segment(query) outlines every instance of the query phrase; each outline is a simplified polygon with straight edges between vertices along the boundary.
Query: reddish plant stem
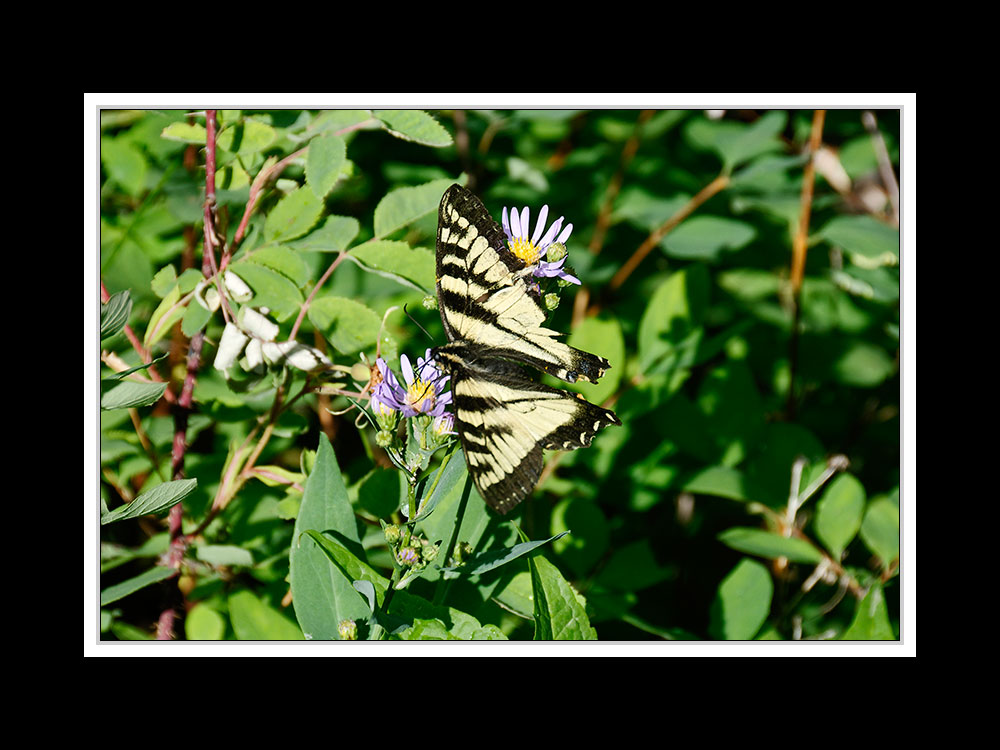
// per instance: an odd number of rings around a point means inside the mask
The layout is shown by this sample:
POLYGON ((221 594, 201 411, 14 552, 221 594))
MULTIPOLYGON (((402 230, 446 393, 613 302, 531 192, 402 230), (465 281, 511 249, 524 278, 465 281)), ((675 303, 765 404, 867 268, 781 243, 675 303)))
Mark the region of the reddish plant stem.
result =
MULTIPOLYGON (((183 467, 186 450, 186 435, 193 398, 193 393, 204 342, 204 331, 199 331, 191 339, 188 351, 185 380, 174 410, 174 432, 171 473, 173 479, 181 479, 184 474, 183 467)), ((216 160, 216 110, 206 110, 206 192, 204 208, 204 238, 202 264, 203 275, 208 278, 214 275, 214 249, 218 241, 214 224, 216 191, 215 182, 216 160)), ((170 547, 167 557, 167 564, 174 569, 179 570, 188 541, 182 532, 183 509, 180 503, 171 508, 169 516, 170 547)), ((157 640, 171 640, 174 636, 174 623, 177 609, 169 605, 160 615, 157 630, 157 640)))
POLYGON ((291 341, 295 339, 299 328, 313 299, 318 291, 333 272, 346 256, 347 251, 342 251, 332 263, 317 282, 303 304, 290 332, 289 339, 291 341))

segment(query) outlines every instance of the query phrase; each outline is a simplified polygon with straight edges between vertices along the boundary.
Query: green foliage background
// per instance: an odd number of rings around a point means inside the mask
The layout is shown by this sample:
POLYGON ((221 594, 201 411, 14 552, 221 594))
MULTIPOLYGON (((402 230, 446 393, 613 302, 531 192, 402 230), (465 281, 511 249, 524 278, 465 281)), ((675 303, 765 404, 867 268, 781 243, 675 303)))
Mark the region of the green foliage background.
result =
POLYGON ((194 299, 202 274, 206 128, 204 111, 107 111, 101 112, 100 277, 110 302, 102 308, 101 429, 101 638, 153 639, 163 612, 175 608, 172 636, 192 640, 337 639, 343 619, 355 620, 359 637, 419 639, 896 639, 899 635, 900 402, 899 233, 879 177, 879 141, 899 174, 899 110, 875 111, 879 138, 871 137, 858 110, 829 110, 821 133, 827 161, 817 164, 804 278, 798 298, 789 279, 813 112, 593 111, 219 111, 217 224, 230 248, 253 190, 260 194, 230 266, 253 290, 248 307, 266 308, 284 341, 321 277, 347 251, 310 302, 295 339, 347 368, 380 350, 397 373, 400 353, 414 357, 445 341, 438 313, 422 304, 433 286, 436 203, 451 182, 467 183, 498 220, 502 206, 543 206, 574 224, 568 259, 584 286, 567 288, 550 322, 576 346, 607 357, 613 366, 600 384, 569 386, 616 411, 624 426, 603 431, 589 449, 556 455, 534 495, 507 518, 496 516, 466 484, 461 452, 435 454, 419 491, 435 508, 415 529, 431 542, 468 542, 471 559, 454 572, 441 559, 388 598, 395 566, 381 526, 401 522, 407 487, 346 395, 365 385, 341 372, 318 375, 278 364, 260 376, 233 366, 230 381, 212 366, 225 321, 194 299), (153 370, 180 395, 190 338, 204 334, 180 479, 171 473, 176 412, 153 370), (167 516, 180 517, 190 545, 172 549, 167 516), (616 277, 637 250, 652 239, 652 249, 626 277, 616 277), (123 325, 155 360, 145 367, 123 325))

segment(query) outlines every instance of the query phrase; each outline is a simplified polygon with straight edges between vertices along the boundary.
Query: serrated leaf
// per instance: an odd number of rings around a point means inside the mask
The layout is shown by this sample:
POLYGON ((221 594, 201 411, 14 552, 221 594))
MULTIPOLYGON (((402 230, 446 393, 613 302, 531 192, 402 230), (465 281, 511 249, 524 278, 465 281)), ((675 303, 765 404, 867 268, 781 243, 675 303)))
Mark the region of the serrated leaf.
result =
POLYGON ((346 249, 358 234, 360 229, 360 223, 353 217, 330 215, 315 229, 305 236, 290 242, 285 242, 287 246, 299 251, 322 252, 340 252, 346 249))
POLYGON ((265 266, 245 260, 232 264, 231 269, 253 290, 253 297, 247 302, 254 307, 267 307, 274 318, 280 322, 297 313, 302 302, 302 295, 298 287, 288 277, 265 266))
POLYGON ((231 594, 228 599, 230 617, 237 640, 303 640, 303 633, 296 624, 276 609, 262 601, 251 590, 243 589, 231 594))
POLYGON ((132 308, 132 301, 128 289, 111 296, 106 303, 102 303, 101 312, 100 337, 102 340, 116 334, 127 324, 132 308))
POLYGON ((735 527, 719 534, 718 539, 733 549, 771 559, 785 557, 793 562, 817 564, 823 560, 822 553, 808 542, 802 539, 785 537, 760 529, 735 527))
POLYGON ((310 268, 295 250, 282 246, 272 245, 259 248, 245 257, 245 262, 267 267, 281 274, 294 283, 297 287, 302 288, 310 281, 311 273, 310 268))
POLYGON ((449 146, 453 142, 450 133, 431 116, 420 110, 375 110, 374 114, 386 127, 394 135, 403 139, 435 147, 449 146))
POLYGON ((104 606, 120 599, 145 587, 167 579, 177 574, 176 569, 160 566, 154 567, 137 576, 104 589, 101 593, 100 606, 104 606))
POLYGON ((119 507, 101 517, 101 525, 123 520, 165 511, 180 502, 197 487, 197 479, 188 479, 167 481, 140 495, 127 504, 119 507))
POLYGON ((377 205, 374 214, 374 237, 381 239, 396 230, 436 210, 444 192, 455 181, 449 178, 432 181, 419 186, 398 188, 388 193, 377 205))
POLYGON ((363 554, 354 515, 333 448, 325 435, 321 433, 315 463, 307 480, 302 501, 296 520, 290 552, 290 578, 296 617, 307 639, 334 640, 339 637, 337 626, 342 619, 364 619, 369 614, 364 601, 352 585, 352 580, 328 558, 326 551, 310 540, 299 538, 311 531, 315 541, 324 539, 350 553, 352 557, 363 554))
POLYGON ((748 640, 753 638, 769 614, 774 585, 766 567, 759 562, 749 559, 742 559, 719 585, 711 611, 710 630, 715 637, 728 640, 748 640))
POLYGON ((166 388, 167 383, 147 383, 131 381, 120 381, 106 380, 101 383, 101 392, 100 407, 102 411, 126 408, 136 408, 153 404, 161 397, 166 388))
POLYGON ((420 248, 411 248, 406 242, 389 240, 377 240, 367 242, 352 249, 348 258, 364 269, 395 280, 426 293, 431 293, 435 286, 435 258, 433 252, 420 248))
POLYGON ((188 304, 184 309, 184 314, 181 320, 181 329, 185 336, 190 338, 205 327, 212 316, 212 312, 196 302, 193 304, 188 304))
POLYGON ((207 131, 204 125, 196 123, 178 122, 174 122, 164 128, 161 132, 161 137, 170 140, 204 146, 207 141, 207 131))
POLYGON ((865 490, 859 481, 852 475, 844 473, 835 478, 825 489, 823 495, 817 504, 814 524, 817 536, 835 560, 840 560, 846 547, 854 538, 860 528, 865 508, 865 490))
POLYGON ((309 319, 326 337, 339 352, 349 355, 365 350, 374 350, 381 326, 381 319, 376 313, 359 302, 345 297, 327 296, 314 300, 308 311, 309 319))
POLYGON ((323 203, 311 189, 298 187, 287 194, 278 202, 267 216, 264 229, 264 238, 266 242, 275 243, 291 240, 308 232, 316 223, 323 211, 323 203))
POLYGON ((218 135, 217 144, 219 148, 231 153, 246 154, 254 153, 265 149, 275 141, 277 134, 274 128, 269 125, 250 118, 246 118, 229 126, 224 127, 218 135))
POLYGON ((327 195, 340 177, 346 160, 346 145, 342 137, 332 134, 318 136, 310 142, 306 160, 305 175, 307 184, 316 196, 321 199, 327 195))
POLYGON ((597 633, 591 625, 581 598, 564 578, 557 568, 544 557, 537 556, 529 558, 529 570, 531 574, 534 609, 535 629, 534 640, 597 640, 597 633))

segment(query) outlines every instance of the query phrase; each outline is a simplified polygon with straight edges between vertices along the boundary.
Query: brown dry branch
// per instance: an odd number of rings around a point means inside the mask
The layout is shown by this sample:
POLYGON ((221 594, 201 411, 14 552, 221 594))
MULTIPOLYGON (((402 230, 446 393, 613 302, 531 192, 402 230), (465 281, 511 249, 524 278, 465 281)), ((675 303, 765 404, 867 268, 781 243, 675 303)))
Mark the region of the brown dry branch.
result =
POLYGON ((622 266, 611 279, 608 287, 613 291, 619 289, 658 243, 661 239, 712 197, 728 187, 730 183, 730 177, 726 174, 720 174, 693 197, 680 209, 649 235, 626 262, 622 266))

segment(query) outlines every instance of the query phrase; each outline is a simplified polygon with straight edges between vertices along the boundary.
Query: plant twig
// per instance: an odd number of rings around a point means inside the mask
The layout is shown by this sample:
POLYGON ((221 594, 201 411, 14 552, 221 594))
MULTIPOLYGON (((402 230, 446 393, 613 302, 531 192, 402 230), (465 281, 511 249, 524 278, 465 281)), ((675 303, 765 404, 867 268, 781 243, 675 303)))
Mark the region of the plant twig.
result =
POLYGON ((802 189, 800 199, 800 211, 798 227, 793 242, 790 276, 793 316, 792 327, 789 345, 789 364, 790 372, 786 411, 788 419, 793 419, 796 411, 795 384, 797 369, 799 334, 801 315, 801 304, 800 295, 806 261, 808 233, 815 178, 815 156, 822 142, 822 134, 825 117, 825 110, 815 110, 813 118, 809 143, 809 158, 804 167, 802 189))
POLYGON ((892 216, 895 226, 899 227, 899 188, 882 132, 878 129, 876 117, 872 112, 867 110, 862 113, 862 121, 872 140, 872 144, 876 155, 881 180, 888 194, 892 211, 892 216))
POLYGON ((730 178, 728 174, 721 174, 693 197, 680 209, 649 235, 634 253, 621 267, 612 278, 609 284, 609 288, 614 291, 621 287, 629 277, 663 237, 671 231, 699 207, 712 197, 726 188, 730 183, 730 178))

